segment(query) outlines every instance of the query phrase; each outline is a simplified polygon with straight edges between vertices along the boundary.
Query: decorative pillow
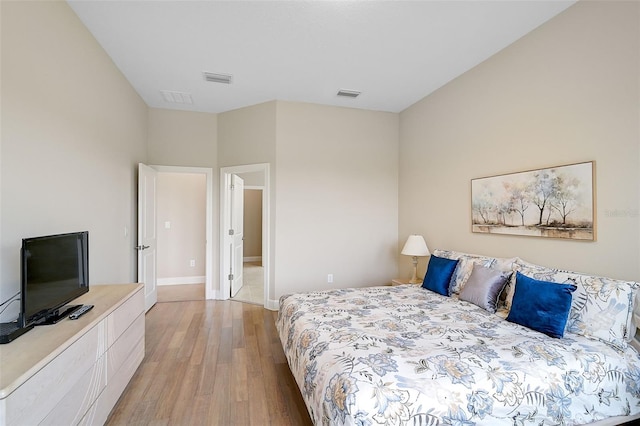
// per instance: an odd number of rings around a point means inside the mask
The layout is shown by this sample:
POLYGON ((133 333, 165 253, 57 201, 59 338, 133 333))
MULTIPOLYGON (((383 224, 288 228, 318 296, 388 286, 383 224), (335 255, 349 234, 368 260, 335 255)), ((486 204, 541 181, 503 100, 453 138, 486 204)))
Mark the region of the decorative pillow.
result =
POLYGON ((635 297, 634 304, 634 309, 633 307, 631 326, 629 330, 628 336, 626 340, 629 342, 635 337, 637 327, 640 322, 640 290, 638 290, 635 297))
POLYGON ((515 266, 519 259, 520 258, 515 257, 511 258, 495 258, 495 262, 492 263, 491 266, 492 269, 496 269, 507 272, 513 272, 515 266))
POLYGON ((422 287, 430 290, 445 296, 449 296, 449 284, 453 273, 459 260, 446 259, 433 255, 430 258, 425 276, 423 282, 422 287))
POLYGON ((576 289, 576 285, 539 281, 516 272, 516 282, 512 305, 507 320, 530 328, 556 338, 561 338, 564 333, 572 301, 572 294, 576 289))
MULTIPOLYGON (((545 274, 555 270, 550 268, 530 263, 518 258, 513 266, 514 271, 520 271, 525 275, 532 277, 539 280, 548 281, 553 281, 550 279, 544 279, 540 277, 541 272, 545 274), (536 270, 534 272, 530 269, 536 270)), ((508 311, 511 307, 512 301, 514 293, 517 274, 513 273, 506 285, 503 291, 504 301, 504 306, 508 311)))
POLYGON ((459 299, 472 303, 492 313, 496 313, 496 302, 506 283, 512 272, 505 272, 495 269, 484 267, 476 264, 473 267, 471 275, 460 292, 459 299))
POLYGON ((454 294, 458 294, 465 284, 471 274, 474 265, 477 264, 487 267, 491 267, 496 260, 496 259, 490 257, 453 251, 439 250, 435 250, 433 254, 440 257, 459 261, 451 279, 449 290, 449 295, 454 294))
MULTIPOLYGON (((635 282, 624 281, 547 268, 522 261, 518 261, 517 270, 523 274, 541 281, 572 284, 577 286, 577 290, 573 295, 571 309, 566 327, 566 332, 598 339, 617 348, 626 348, 628 341, 632 339, 635 332, 633 317, 634 302, 639 284, 635 282)), ((508 285, 507 306, 511 304, 510 300, 513 296, 512 287, 508 285)))

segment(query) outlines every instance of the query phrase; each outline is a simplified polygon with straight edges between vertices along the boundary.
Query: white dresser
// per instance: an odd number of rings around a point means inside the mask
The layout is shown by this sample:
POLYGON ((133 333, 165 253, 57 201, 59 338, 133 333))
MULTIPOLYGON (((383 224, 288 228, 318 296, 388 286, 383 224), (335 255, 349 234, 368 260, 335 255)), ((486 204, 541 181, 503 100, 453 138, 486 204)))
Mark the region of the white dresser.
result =
POLYGON ((36 327, 8 344, 0 345, 0 425, 50 425, 103 424, 144 357, 145 318, 144 313, 144 289, 142 284, 126 284, 122 285, 93 285, 89 292, 74 300, 72 304, 93 304, 94 308, 76 320, 65 319, 54 325, 36 327))

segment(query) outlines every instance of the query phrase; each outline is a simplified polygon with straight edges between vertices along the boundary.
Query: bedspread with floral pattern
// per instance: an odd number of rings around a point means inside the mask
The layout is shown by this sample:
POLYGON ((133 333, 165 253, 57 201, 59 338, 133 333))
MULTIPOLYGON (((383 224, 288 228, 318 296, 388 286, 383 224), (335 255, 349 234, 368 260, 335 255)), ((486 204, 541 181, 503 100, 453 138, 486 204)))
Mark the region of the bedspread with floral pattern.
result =
POLYGON ((611 416, 640 413, 640 356, 631 346, 622 352, 599 341, 571 334, 556 339, 509 322, 474 305, 452 298, 445 297, 413 285, 332 290, 290 295, 281 297, 277 326, 290 368, 297 382, 315 425, 574 425, 588 423, 611 416))

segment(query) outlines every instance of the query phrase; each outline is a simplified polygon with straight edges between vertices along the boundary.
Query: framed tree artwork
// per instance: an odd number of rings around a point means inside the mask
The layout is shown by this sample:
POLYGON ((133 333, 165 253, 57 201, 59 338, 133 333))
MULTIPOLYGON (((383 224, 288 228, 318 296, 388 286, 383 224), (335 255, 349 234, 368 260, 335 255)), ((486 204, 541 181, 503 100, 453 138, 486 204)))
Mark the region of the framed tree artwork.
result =
POLYGON ((580 163, 475 179, 471 180, 472 231, 479 233, 505 234, 595 241, 595 162, 590 162, 580 163))

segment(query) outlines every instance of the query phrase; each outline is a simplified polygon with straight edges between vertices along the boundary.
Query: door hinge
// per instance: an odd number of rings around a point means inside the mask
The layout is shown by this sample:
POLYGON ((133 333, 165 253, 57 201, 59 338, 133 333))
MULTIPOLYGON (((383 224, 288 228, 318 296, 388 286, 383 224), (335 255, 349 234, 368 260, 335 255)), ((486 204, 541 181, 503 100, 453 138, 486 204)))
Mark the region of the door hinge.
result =
POLYGON ((229 235, 234 235, 234 230, 233 229, 229 229, 229 235))
POLYGON ((233 274, 229 274, 228 279, 230 280, 228 281, 233 281, 234 277, 234 276, 233 274))

